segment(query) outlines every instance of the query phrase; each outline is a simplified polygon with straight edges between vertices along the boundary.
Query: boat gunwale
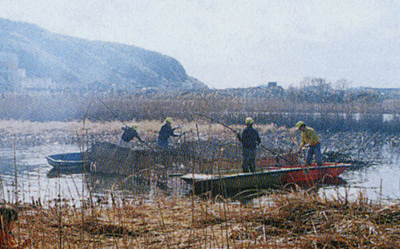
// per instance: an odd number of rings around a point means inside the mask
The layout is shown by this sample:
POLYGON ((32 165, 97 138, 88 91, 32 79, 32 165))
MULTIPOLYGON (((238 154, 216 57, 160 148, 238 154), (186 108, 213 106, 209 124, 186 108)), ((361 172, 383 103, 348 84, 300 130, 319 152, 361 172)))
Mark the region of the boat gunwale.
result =
POLYGON ((51 161, 60 164, 71 163, 90 163, 90 161, 89 159, 75 160, 68 160, 56 159, 52 156, 70 155, 77 154, 84 154, 81 152, 74 152, 70 153, 62 153, 58 154, 46 155, 45 158, 49 161, 51 161))
POLYGON ((257 172, 241 173, 215 175, 211 174, 203 174, 189 173, 182 176, 181 175, 181 179, 185 181, 190 183, 204 181, 222 180, 224 179, 249 177, 254 176, 266 175, 276 173, 283 173, 294 172, 304 170, 317 170, 333 168, 351 167, 351 163, 330 163, 329 165, 317 166, 302 166, 286 168, 284 167, 278 168, 280 167, 273 167, 277 169, 270 169, 257 172), (210 176, 210 178, 203 179, 195 178, 194 175, 210 176))

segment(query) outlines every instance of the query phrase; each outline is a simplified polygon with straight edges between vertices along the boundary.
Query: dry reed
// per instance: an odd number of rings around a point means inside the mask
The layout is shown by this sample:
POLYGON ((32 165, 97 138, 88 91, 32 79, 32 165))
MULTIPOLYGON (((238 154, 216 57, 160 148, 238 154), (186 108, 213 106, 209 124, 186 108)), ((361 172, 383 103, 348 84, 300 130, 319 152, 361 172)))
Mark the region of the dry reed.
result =
MULTIPOLYGON (((311 191, 301 192, 279 193, 281 194, 268 193, 268 201, 248 204, 242 204, 223 199, 203 199, 199 197, 187 197, 177 198, 158 196, 150 200, 138 197, 130 201, 113 199, 112 205, 97 205, 92 199, 78 207, 74 207, 62 202, 62 199, 44 206, 36 205, 19 204, 20 214, 15 229, 16 239, 21 242, 29 238, 32 248, 395 248, 399 247, 400 221, 400 211, 398 203, 386 206, 373 203, 361 195, 353 201, 339 195, 334 199, 328 199, 317 195, 311 191)), ((86 121, 83 130, 81 122, 53 123, 17 122, 10 120, 2 122, 3 132, 15 137, 42 136, 48 133, 52 134, 44 143, 59 139, 57 135, 74 134, 79 138, 88 135, 115 141, 120 137, 122 123, 118 122, 105 122, 101 123, 86 121)), ((236 142, 234 134, 219 125, 199 120, 191 122, 177 119, 174 123, 181 126, 181 131, 187 131, 186 136, 194 140, 198 139, 198 130, 201 140, 207 141, 216 140, 236 142)), ((269 145, 290 144, 293 131, 272 125, 256 125, 269 145)), ((163 120, 147 121, 127 120, 127 124, 139 124, 139 132, 146 140, 154 140, 163 120)), ((373 137, 366 135, 370 139, 365 142, 369 147, 372 141, 378 141, 377 136, 373 137)), ((348 143, 348 146, 360 150, 361 144, 348 143)), ((18 145, 22 140, 12 140, 18 145)), ((232 127, 239 130, 242 125, 232 127)))
POLYGON ((399 240, 400 228, 400 210, 398 204, 384 206, 372 203, 361 195, 353 201, 340 197, 333 199, 327 199, 308 191, 275 194, 269 193, 268 201, 244 205, 223 200, 218 201, 206 200, 197 197, 185 198, 169 198, 160 196, 152 201, 137 200, 106 207, 101 206, 74 208, 60 203, 48 208, 37 208, 25 206, 20 210, 20 218, 16 227, 19 242, 31 238, 33 248, 233 248, 398 248, 400 244, 399 240))

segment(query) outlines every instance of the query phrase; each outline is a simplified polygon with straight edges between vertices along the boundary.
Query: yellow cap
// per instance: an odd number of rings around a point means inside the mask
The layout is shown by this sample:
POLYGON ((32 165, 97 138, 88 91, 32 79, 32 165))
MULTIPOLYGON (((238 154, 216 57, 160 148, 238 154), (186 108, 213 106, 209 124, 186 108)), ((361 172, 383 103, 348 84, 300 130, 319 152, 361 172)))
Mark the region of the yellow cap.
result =
POLYGON ((306 124, 302 121, 300 121, 296 123, 295 127, 298 129, 301 128, 299 127, 306 124))
POLYGON ((247 117, 245 121, 245 124, 253 124, 253 119, 251 117, 247 117))
POLYGON ((165 122, 167 122, 171 124, 172 122, 172 118, 168 117, 169 118, 166 118, 165 122))

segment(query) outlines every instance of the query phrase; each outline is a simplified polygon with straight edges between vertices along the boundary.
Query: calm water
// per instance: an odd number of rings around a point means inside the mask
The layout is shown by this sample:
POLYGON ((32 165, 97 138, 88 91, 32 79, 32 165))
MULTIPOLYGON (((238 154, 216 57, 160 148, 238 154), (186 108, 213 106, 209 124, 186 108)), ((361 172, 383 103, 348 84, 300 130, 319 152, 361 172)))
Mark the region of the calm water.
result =
POLYGON ((354 170, 350 170, 343 173, 340 177, 347 181, 347 186, 334 187, 330 186, 320 190, 321 193, 336 196, 338 193, 342 196, 348 194, 350 198, 356 198, 362 194, 369 199, 375 201, 395 201, 400 199, 400 155, 399 151, 388 146, 384 146, 381 151, 384 159, 384 163, 382 163, 367 167, 354 170))
MULTIPOLYGON (((188 186, 177 178, 171 178, 168 184, 169 190, 161 189, 154 184, 141 184, 136 180, 130 178, 126 179, 116 179, 111 177, 89 176, 85 177, 83 174, 63 175, 59 177, 48 177, 47 175, 51 168, 45 159, 45 155, 80 151, 79 146, 51 144, 53 145, 19 148, 0 148, 0 169, 2 184, 0 192, 1 199, 8 201, 15 201, 30 202, 40 200, 43 205, 50 204, 61 199, 74 205, 80 205, 82 201, 89 200, 91 195, 95 201, 109 200, 111 195, 130 199, 139 198, 150 199, 159 194, 178 195, 183 195, 188 192, 188 186)), ((347 193, 352 199, 359 196, 360 192, 369 199, 375 201, 400 199, 400 166, 399 153, 387 148, 383 148, 386 163, 346 172, 340 176, 347 181, 347 186, 327 186, 318 190, 322 194, 337 196, 338 194, 343 196, 347 193)))
POLYGON ((48 178, 47 174, 52 167, 48 165, 45 156, 50 154, 74 152, 79 151, 78 147, 70 145, 60 145, 54 144, 50 146, 35 146, 24 148, 2 148, 0 151, 0 159, 1 164, 0 168, 3 187, 3 191, 0 193, 2 198, 8 201, 16 201, 29 202, 40 199, 43 204, 53 201, 59 197, 74 201, 79 199, 79 197, 86 197, 84 182, 84 177, 81 173, 69 176, 64 176, 57 178, 48 178))

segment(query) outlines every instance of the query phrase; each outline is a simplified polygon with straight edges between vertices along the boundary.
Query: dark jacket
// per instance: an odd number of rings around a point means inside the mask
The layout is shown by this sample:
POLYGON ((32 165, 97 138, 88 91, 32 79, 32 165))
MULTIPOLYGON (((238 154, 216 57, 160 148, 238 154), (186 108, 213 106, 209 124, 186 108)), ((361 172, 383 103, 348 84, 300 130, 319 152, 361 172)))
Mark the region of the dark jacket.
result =
POLYGON ((162 126, 160 132, 159 130, 159 134, 158 141, 161 142, 167 142, 169 138, 169 137, 173 136, 175 137, 179 135, 174 134, 174 130, 171 126, 171 124, 167 122, 162 126))
POLYGON ((238 133, 238 138, 240 142, 241 142, 244 149, 255 149, 257 145, 261 143, 261 139, 260 139, 258 131, 253 128, 252 126, 247 126, 243 131, 241 135, 239 134, 238 133))
POLYGON ((142 140, 136 130, 131 127, 124 127, 121 129, 125 131, 124 132, 121 138, 123 141, 128 142, 129 142, 135 138, 136 138, 140 141, 142 141, 142 140))

